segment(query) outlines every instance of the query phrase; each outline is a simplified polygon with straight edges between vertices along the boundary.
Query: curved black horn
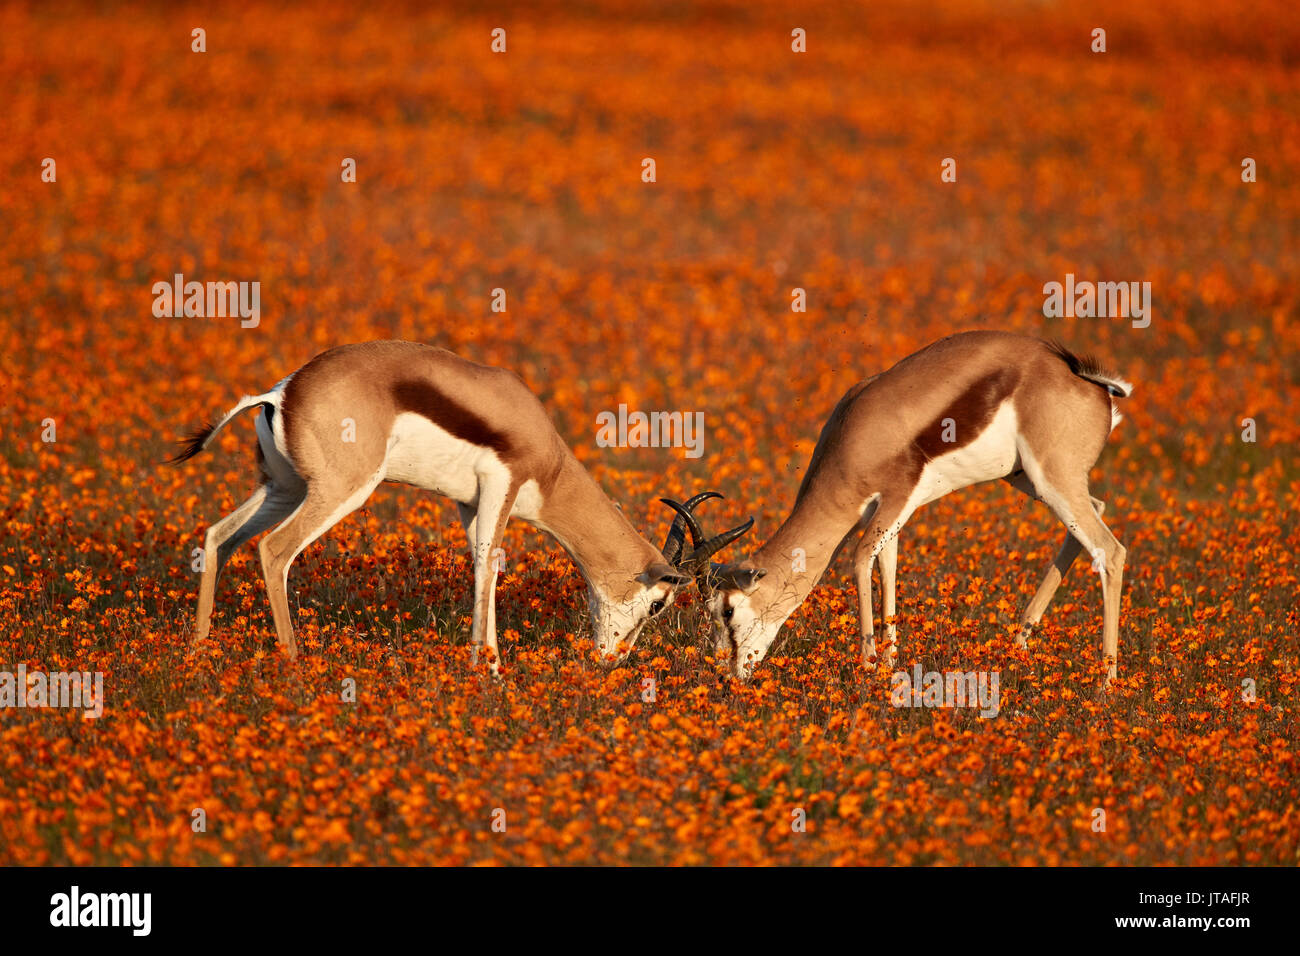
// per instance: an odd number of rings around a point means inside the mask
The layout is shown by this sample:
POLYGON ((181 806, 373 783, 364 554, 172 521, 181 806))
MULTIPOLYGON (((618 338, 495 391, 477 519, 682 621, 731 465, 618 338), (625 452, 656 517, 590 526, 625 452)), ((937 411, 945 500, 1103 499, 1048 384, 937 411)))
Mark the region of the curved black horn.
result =
MULTIPOLYGON (((679 563, 685 541, 686 519, 679 513, 674 520, 662 551, 667 561, 675 566, 679 563)), ((701 502, 714 498, 723 498, 721 494, 715 491, 697 493, 680 506, 687 512, 692 512, 701 502)), ((666 499, 659 499, 664 503, 677 510, 677 504, 666 499)), ((698 543, 698 539, 693 537, 693 542, 698 543)))
POLYGON ((739 538, 749 531, 754 524, 754 518, 750 517, 742 524, 706 540, 702 545, 697 545, 689 557, 689 562, 694 573, 699 574, 701 570, 708 570, 709 560, 713 555, 739 538))
POLYGON ((672 499, 662 498, 661 502, 674 510, 677 516, 669 533, 669 539, 666 543, 665 557, 675 564, 680 556, 680 543, 684 543, 683 524, 690 532, 693 549, 697 548, 705 536, 696 518, 687 507, 672 499), (666 549, 676 543, 678 554, 670 558, 666 549))
MULTIPOLYGON (((685 540, 685 521, 679 514, 675 517, 661 550, 667 562, 672 565, 676 565, 681 554, 685 540)), ((665 503, 668 503, 666 499, 659 499, 665 503)))
POLYGON ((698 493, 685 502, 684 507, 693 513, 696 507, 704 501, 715 498, 722 499, 725 497, 720 493, 715 491, 707 491, 698 493))

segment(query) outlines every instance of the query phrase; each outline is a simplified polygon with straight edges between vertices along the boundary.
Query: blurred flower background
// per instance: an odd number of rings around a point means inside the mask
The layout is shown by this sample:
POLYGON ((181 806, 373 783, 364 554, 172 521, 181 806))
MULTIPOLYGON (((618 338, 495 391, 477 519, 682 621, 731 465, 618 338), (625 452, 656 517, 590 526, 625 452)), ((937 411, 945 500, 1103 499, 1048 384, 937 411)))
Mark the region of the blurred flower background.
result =
POLYGON ((321 6, 9 4, 0 9, 0 317, 4 412, 0 432, 0 669, 103 671, 104 718, 51 709, 0 709, 0 864, 524 863, 1289 864, 1298 863, 1297 410, 1300 23, 1289 4, 972 2, 615 4, 582 3, 321 6), (1092 481, 1129 556, 1117 686, 1099 697, 1101 588, 1079 561, 1025 652, 1012 645, 1019 613, 1061 541, 1056 519, 1006 486, 977 486, 924 508, 902 534, 899 581, 900 667, 1001 673, 1001 714, 890 707, 889 675, 858 664, 856 602, 847 558, 834 566, 747 686, 712 659, 700 594, 690 592, 612 673, 591 665, 583 582, 555 542, 515 523, 497 596, 505 680, 468 666, 471 570, 451 502, 389 485, 298 559, 289 577, 303 655, 292 664, 278 654, 255 547, 236 555, 220 583, 212 638, 187 657, 203 531, 254 488, 253 415, 237 420, 206 457, 163 468, 175 437, 339 343, 391 337, 423 341, 520 372, 605 489, 657 543, 669 517, 656 499, 716 487, 728 497, 706 507, 718 526, 755 514, 754 546, 787 514, 822 422, 845 389, 940 336, 970 328, 1022 329, 1097 355, 1137 385, 1092 481), (618 407, 705 412, 705 452, 597 447, 595 416, 618 407), (1122 317, 1044 318, 1043 285, 1065 277, 1152 283, 1152 324, 1141 330, 1122 317), (154 317, 152 285, 179 273, 188 279, 260 282, 262 319, 154 317))

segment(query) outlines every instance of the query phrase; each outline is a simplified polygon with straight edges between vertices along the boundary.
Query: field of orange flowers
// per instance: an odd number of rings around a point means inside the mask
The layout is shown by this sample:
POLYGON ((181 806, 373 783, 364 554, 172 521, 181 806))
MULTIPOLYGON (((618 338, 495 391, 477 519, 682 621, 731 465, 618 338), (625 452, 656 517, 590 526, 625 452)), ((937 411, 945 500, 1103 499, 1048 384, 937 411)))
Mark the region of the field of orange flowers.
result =
POLYGON ((0 671, 103 673, 103 716, 56 708, 0 707, 0 864, 1212 864, 1300 863, 1300 616, 1297 612, 1300 247, 1300 22, 1283 1, 1068 4, 971 2, 789 5, 751 0, 629 10, 601 0, 499 9, 231 5, 229 10, 18 4, 1 8, 0 369, 0 671), (207 528, 255 487, 253 414, 235 421, 210 453, 179 467, 161 465, 185 428, 269 387, 327 346, 378 338, 412 338, 516 370, 540 397, 579 458, 656 544, 671 517, 656 499, 718 487, 727 497, 702 508, 712 526, 758 519, 736 555, 766 539, 788 511, 822 422, 845 388, 943 335, 972 327, 1029 331, 1096 354, 1137 385, 1091 481, 1129 555, 1117 683, 1100 695, 1101 588, 1081 560, 1025 651, 1013 646, 1018 616, 1061 540, 1052 514, 1002 484, 978 486, 925 507, 904 530, 899 567, 900 667, 1000 673, 1001 713, 892 707, 889 673, 860 665, 851 565, 841 556, 748 684, 713 659, 700 592, 690 589, 614 671, 593 665, 583 581, 555 542, 515 522, 497 595, 504 678, 469 665, 472 572, 454 505, 430 494, 390 484, 298 559, 289 578, 302 655, 280 655, 254 546, 236 555, 220 583, 212 638, 188 653, 198 578, 190 564, 207 528), (704 451, 598 447, 595 415, 619 407, 704 412, 704 451), (1044 317, 1043 285, 1066 276, 1152 283, 1152 320, 1044 317), (260 283, 260 319, 156 317, 152 284, 175 276, 260 283))

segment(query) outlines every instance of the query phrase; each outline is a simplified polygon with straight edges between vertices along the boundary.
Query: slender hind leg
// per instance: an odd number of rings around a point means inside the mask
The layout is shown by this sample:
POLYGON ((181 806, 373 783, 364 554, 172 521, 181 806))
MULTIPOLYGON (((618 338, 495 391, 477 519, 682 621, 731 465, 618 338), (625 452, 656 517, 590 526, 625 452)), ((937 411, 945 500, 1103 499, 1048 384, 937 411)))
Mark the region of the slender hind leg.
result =
MULTIPOLYGON (((1051 474, 1040 476, 1034 483, 1042 498, 1065 525, 1070 534, 1093 558, 1094 566, 1100 575, 1103 593, 1103 626, 1102 649, 1107 666, 1106 684, 1117 677, 1118 624, 1126 551, 1099 516, 1096 501, 1088 493, 1085 480, 1072 480, 1062 475, 1058 483, 1053 483, 1051 474)), ((1055 564, 1048 572, 1049 580, 1057 570, 1055 564)))
MULTIPOLYGON (((1020 629, 1016 639, 1017 646, 1024 647, 1034 627, 1041 619, 1065 575, 1082 549, 1080 542, 1068 529, 1065 538, 1055 558, 1049 566, 1039 587, 1023 612, 1020 629)), ((1023 471, 1005 480, 1034 500, 1043 501, 1023 471)), ((1105 502, 1089 496, 1090 503, 1098 518, 1105 512, 1105 502)))
POLYGON ((361 506, 383 479, 383 467, 360 487, 349 490, 323 481, 312 481, 307 485, 305 497, 291 517, 264 537, 259 544, 260 555, 276 628, 278 644, 285 649, 291 659, 296 657, 297 649, 287 595, 287 577, 290 564, 310 544, 347 515, 361 506))
POLYGON ((192 639, 192 644, 205 639, 209 633, 216 588, 222 569, 234 552, 253 537, 287 517, 301 502, 301 493, 269 483, 260 487, 234 511, 210 527, 205 537, 204 562, 199 591, 196 626, 192 639))
POLYGON ((1092 515, 1096 533, 1101 534, 1102 542, 1090 549, 1094 556, 1095 565, 1100 574, 1103 591, 1103 636, 1102 643, 1103 657, 1107 664, 1106 684, 1117 678, 1118 630, 1122 596, 1123 577, 1127 551, 1101 519, 1099 515, 1092 515))

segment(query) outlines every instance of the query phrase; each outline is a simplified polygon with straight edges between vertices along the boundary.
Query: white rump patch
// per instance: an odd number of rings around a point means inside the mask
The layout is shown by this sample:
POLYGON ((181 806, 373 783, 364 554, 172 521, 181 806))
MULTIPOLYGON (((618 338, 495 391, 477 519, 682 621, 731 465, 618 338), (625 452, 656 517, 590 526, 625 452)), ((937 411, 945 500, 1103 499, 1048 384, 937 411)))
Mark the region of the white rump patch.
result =
POLYGON ((535 523, 540 517, 543 502, 543 498, 538 482, 531 478, 521 484, 512 511, 512 516, 516 516, 535 523))
POLYGON ((291 379, 291 374, 279 382, 267 395, 271 410, 263 408, 255 423, 255 428, 268 471, 274 484, 287 488, 302 486, 303 480, 293 464, 288 452, 283 416, 281 411, 284 390, 291 379))

